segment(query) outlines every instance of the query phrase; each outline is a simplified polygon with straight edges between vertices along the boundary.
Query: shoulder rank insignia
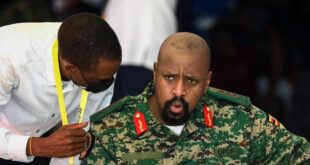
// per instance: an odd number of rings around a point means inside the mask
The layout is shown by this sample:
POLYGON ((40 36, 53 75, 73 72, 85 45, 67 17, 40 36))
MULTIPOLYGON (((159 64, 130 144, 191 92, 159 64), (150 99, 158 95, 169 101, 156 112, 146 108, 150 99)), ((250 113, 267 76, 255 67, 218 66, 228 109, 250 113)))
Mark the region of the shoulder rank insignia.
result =
POLYGON ((280 126, 280 122, 272 116, 268 114, 268 121, 274 124, 275 126, 279 127, 280 126))
POLYGON ((212 112, 208 107, 207 105, 204 105, 203 110, 204 116, 204 120, 205 126, 212 128, 213 126, 213 117, 212 112))
POLYGON ((136 111, 133 117, 133 119, 134 123, 137 136, 139 136, 148 130, 147 124, 145 118, 144 114, 138 111, 136 111))

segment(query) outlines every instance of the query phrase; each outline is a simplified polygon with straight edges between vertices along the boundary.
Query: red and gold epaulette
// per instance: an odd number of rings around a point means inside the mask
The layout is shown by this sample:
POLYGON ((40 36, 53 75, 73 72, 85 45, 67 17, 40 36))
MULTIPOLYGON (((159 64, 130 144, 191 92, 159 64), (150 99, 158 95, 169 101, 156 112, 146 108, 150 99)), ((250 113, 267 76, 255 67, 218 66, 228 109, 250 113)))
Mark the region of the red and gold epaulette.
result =
POLYGON ((136 111, 133 117, 133 121, 134 123, 137 136, 140 136, 141 135, 148 130, 148 128, 144 114, 138 111, 136 111))
POLYGON ((212 128, 213 126, 213 117, 212 112, 208 107, 207 105, 204 105, 203 109, 204 117, 204 122, 205 126, 212 128))
POLYGON ((276 126, 279 127, 280 125, 280 123, 277 119, 272 116, 268 114, 268 121, 272 123, 276 126))

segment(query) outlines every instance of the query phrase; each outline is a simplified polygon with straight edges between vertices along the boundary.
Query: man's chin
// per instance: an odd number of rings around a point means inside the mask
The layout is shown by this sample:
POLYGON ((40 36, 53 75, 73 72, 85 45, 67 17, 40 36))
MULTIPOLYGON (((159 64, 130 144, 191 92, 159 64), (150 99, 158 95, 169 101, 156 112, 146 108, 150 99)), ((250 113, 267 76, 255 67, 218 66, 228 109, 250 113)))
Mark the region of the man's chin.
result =
POLYGON ((163 108, 161 116, 165 124, 170 125, 181 125, 185 124, 188 119, 190 115, 188 109, 188 105, 185 101, 184 99, 182 99, 174 98, 166 102, 164 108, 163 108))
POLYGON ((184 115, 185 115, 184 111, 183 113, 179 113, 177 114, 173 113, 169 113, 167 117, 164 118, 165 123, 168 125, 174 126, 181 125, 185 124, 185 123, 187 120, 184 115))

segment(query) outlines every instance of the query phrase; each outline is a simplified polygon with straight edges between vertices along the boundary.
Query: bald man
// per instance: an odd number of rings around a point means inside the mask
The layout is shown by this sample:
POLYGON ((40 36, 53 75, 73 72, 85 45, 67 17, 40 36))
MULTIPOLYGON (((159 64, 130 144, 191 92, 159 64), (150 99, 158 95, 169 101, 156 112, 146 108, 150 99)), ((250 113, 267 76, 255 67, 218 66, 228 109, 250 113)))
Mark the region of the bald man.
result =
POLYGON ((309 162, 309 144, 304 138, 291 134, 274 118, 251 104, 249 98, 215 88, 209 87, 212 73, 209 69, 211 57, 208 45, 201 37, 190 33, 177 33, 168 37, 161 46, 158 58, 154 65, 154 79, 145 89, 143 93, 134 97, 126 97, 100 112, 92 116, 90 134, 92 141, 89 146, 90 156, 83 162, 87 164, 132 164, 232 164, 301 164, 309 162))

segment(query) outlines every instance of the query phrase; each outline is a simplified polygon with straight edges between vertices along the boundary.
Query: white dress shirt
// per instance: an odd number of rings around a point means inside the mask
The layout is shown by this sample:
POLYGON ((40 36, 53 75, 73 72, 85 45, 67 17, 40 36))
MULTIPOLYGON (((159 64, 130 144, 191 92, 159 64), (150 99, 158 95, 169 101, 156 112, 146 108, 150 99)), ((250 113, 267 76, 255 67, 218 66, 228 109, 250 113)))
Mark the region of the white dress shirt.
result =
MULTIPOLYGON (((53 69, 51 48, 53 43, 57 37, 57 34, 60 23, 21 23, 5 26, 0 28, 0 158, 4 159, 8 159, 16 161, 29 162, 33 160, 33 156, 26 156, 26 147, 29 136, 38 137, 55 126, 61 121, 53 69)), ((63 91, 69 123, 76 123, 78 120, 78 109, 81 93, 81 89, 70 81, 63 82, 63 91)), ((88 99, 84 116, 82 121, 88 121, 90 115, 103 108, 109 105, 113 94, 114 83, 110 88, 103 92, 97 94, 89 93, 88 99)))
POLYGON ((153 65, 157 58, 160 46, 166 38, 177 30, 177 23, 175 13, 176 4, 177 0, 109 0, 104 12, 104 18, 114 30, 119 39, 122 49, 123 56, 122 61, 122 65, 126 65, 141 66, 151 70, 153 69, 153 65))

